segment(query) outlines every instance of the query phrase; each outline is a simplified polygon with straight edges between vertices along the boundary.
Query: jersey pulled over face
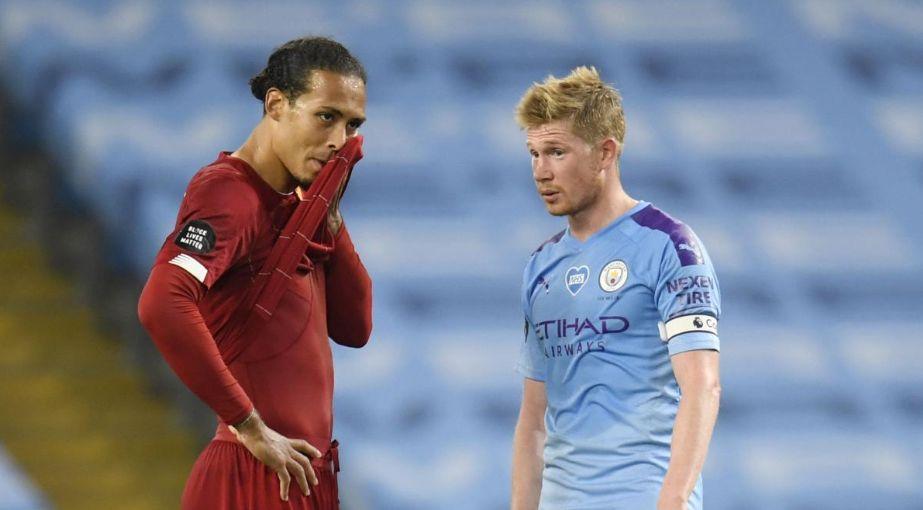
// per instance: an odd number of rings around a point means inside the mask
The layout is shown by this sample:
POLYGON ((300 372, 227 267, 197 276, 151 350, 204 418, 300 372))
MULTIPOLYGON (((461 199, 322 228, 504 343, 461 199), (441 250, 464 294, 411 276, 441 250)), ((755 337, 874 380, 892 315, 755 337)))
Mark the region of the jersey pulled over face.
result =
MULTIPOLYGON (((564 230, 544 244, 533 255, 524 272, 522 304, 525 316, 525 336, 517 369, 523 376, 545 382, 548 404, 545 419, 547 438, 545 448, 541 508, 654 508, 669 463, 671 435, 680 397, 669 356, 696 349, 719 349, 717 326, 721 306, 718 283, 704 247, 689 228, 644 201, 582 243, 564 230)), ((701 508, 700 480, 689 502, 690 510, 701 508)))

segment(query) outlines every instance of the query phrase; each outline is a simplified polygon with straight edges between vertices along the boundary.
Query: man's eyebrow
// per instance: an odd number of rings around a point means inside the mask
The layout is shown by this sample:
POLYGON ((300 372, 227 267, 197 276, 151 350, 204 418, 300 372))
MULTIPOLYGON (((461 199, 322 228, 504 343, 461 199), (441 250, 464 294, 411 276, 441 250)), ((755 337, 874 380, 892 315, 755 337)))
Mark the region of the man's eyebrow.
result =
MULTIPOLYGON (((568 143, 564 139, 554 138, 549 138, 551 139, 546 139, 538 141, 536 145, 540 146, 565 145, 568 143)), ((527 141, 526 144, 527 147, 532 148, 531 142, 527 141)))
POLYGON ((320 107, 323 109, 329 110, 332 112, 336 115, 341 117, 344 115, 343 114, 339 109, 332 106, 329 106, 325 105, 320 107))
MULTIPOLYGON (((329 110, 337 116, 339 117, 343 117, 345 116, 342 111, 335 107, 331 106, 322 106, 321 108, 329 110)), ((356 117, 350 120, 358 121, 361 124, 366 121, 366 117, 356 117)))

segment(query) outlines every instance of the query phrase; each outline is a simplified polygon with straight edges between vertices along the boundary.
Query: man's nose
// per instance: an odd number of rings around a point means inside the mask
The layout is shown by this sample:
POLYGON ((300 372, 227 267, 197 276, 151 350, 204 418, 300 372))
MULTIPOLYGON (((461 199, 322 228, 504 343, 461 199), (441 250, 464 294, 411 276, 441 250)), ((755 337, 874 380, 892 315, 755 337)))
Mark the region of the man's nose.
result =
POLYGON ((331 136, 328 140, 327 146, 333 152, 337 151, 342 148, 345 143, 347 139, 347 135, 345 127, 342 129, 334 129, 331 136))
POLYGON ((533 159, 532 170, 533 168, 533 179, 537 181, 543 181, 547 180, 551 178, 551 174, 550 170, 544 160, 541 156, 533 159))

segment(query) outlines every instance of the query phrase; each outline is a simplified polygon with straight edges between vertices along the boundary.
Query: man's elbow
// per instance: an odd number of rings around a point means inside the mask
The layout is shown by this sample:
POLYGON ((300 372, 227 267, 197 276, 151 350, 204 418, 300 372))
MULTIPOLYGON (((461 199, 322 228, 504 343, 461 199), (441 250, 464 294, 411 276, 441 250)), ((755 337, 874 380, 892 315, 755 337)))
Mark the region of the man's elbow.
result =
POLYGON ((145 330, 149 332, 155 327, 157 314, 156 307, 158 300, 152 295, 153 291, 146 285, 139 298, 137 308, 137 313, 139 321, 145 330))
POLYGON ((716 402, 720 401, 721 393, 722 389, 720 383, 716 381, 716 382, 708 387, 707 391, 711 398, 716 402))
POLYGON ((362 314, 351 318, 348 326, 342 326, 331 330, 331 338, 337 343, 344 346, 356 348, 361 348, 368 344, 372 330, 372 324, 371 311, 366 314, 362 314))
POLYGON ((692 398, 703 401, 712 401, 719 402, 722 389, 720 383, 717 379, 706 379, 699 381, 691 382, 685 385, 681 385, 680 390, 684 398, 692 398))
POLYGON ((701 385, 698 389, 697 393, 704 399, 715 402, 720 402, 721 393, 722 389, 719 381, 715 380, 709 380, 701 385))
POLYGON ((365 346, 368 342, 371 336, 372 330, 372 308, 371 281, 368 286, 369 291, 361 301, 360 313, 356 314, 354 328, 354 339, 353 345, 358 348, 365 346))
POLYGON ((354 330, 350 332, 348 336, 345 340, 344 344, 355 348, 362 348, 367 344, 371 337, 372 327, 371 317, 370 317, 354 326, 354 330))

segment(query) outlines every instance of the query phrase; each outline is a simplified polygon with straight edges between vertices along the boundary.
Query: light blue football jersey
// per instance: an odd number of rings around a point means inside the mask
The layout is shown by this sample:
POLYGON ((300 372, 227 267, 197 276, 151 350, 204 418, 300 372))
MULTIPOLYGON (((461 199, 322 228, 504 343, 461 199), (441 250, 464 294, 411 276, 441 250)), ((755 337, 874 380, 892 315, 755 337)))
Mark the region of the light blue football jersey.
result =
MULTIPOLYGON (((522 301, 527 330, 516 370, 526 377, 545 382, 548 404, 545 417, 546 437, 540 509, 549 510, 654 510, 669 462, 671 438, 680 395, 669 357, 685 351, 704 349, 719 350, 717 323, 720 313, 720 293, 710 258, 698 238, 688 227, 643 200, 626 213, 581 243, 565 229, 534 251, 524 271, 522 301)), ((689 510, 702 510, 701 477, 689 501, 689 510)))

